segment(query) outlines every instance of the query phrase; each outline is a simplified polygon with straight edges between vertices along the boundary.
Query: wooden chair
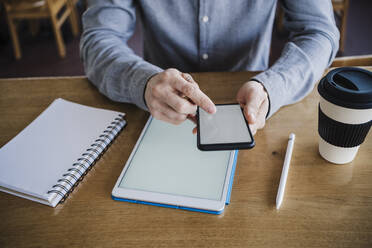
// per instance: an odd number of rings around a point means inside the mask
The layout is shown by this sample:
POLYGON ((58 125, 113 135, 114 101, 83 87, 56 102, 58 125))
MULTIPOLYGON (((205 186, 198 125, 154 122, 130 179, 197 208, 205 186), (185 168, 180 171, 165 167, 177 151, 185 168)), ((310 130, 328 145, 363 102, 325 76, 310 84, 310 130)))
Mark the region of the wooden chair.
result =
POLYGON ((4 4, 7 16, 10 33, 12 39, 15 57, 19 60, 22 56, 17 32, 17 21, 24 19, 33 20, 45 18, 49 18, 51 21, 60 57, 65 58, 66 51, 60 28, 67 18, 69 18, 74 36, 78 35, 79 31, 78 18, 75 8, 75 0, 1 0, 4 4))
POLYGON ((331 65, 331 67, 353 66, 372 66, 372 54, 368 55, 356 56, 338 57, 336 58, 331 65))
POLYGON ((346 30, 347 20, 349 5, 349 0, 332 0, 333 8, 336 15, 339 15, 340 19, 340 38, 339 51, 343 52, 344 51, 344 47, 346 36, 346 30))
MULTIPOLYGON (((336 15, 340 16, 340 28, 339 26, 340 32, 340 38, 339 51, 343 52, 344 51, 344 47, 346 36, 346 28, 347 20, 349 5, 349 0, 332 0, 333 9, 336 15)), ((282 32, 284 28, 283 24, 284 20, 284 12, 280 6, 279 5, 277 12, 277 24, 276 26, 280 33, 281 32, 282 32)))

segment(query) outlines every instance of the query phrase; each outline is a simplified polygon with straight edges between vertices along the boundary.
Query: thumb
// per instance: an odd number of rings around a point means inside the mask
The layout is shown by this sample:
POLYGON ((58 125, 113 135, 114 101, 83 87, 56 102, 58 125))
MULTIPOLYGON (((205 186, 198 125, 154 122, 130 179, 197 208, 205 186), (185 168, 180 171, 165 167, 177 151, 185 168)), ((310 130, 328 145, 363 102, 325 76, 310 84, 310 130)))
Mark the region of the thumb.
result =
POLYGON ((257 119, 257 115, 258 113, 259 107, 257 107, 251 102, 252 103, 247 103, 244 107, 244 113, 247 120, 249 124, 255 124, 257 119))

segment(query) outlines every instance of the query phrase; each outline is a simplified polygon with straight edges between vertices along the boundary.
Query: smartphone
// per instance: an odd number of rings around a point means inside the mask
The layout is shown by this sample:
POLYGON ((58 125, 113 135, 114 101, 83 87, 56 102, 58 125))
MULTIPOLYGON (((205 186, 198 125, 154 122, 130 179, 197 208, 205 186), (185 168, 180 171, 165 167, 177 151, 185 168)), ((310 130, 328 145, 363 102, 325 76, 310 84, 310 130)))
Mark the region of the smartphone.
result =
POLYGON ((239 104, 216 104, 217 110, 215 114, 210 114, 198 107, 197 112, 197 146, 199 150, 207 151, 224 150, 231 150, 250 149, 254 147, 255 143, 247 121, 244 116, 243 110, 239 104))

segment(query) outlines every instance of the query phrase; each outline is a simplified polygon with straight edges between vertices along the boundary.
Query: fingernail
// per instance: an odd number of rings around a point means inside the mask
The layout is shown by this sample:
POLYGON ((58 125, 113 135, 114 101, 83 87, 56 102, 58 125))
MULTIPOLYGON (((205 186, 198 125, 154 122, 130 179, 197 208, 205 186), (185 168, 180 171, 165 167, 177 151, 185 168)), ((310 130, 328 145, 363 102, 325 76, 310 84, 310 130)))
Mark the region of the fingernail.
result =
POLYGON ((209 107, 208 110, 209 113, 214 114, 217 110, 215 106, 211 107, 209 107))

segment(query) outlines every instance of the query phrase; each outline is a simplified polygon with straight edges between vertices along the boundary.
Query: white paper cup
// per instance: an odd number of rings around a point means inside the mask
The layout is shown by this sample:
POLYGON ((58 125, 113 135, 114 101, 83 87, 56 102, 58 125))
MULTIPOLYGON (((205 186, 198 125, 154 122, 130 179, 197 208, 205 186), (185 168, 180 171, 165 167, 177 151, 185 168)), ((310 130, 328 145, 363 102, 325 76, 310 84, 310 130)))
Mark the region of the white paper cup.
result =
POLYGON ((320 94, 318 131, 319 135, 319 153, 325 159, 333 163, 340 164, 344 164, 353 161, 371 126, 372 122, 372 73, 358 68, 345 67, 336 69, 328 73, 321 81, 318 88, 320 94))
MULTIPOLYGON (((372 109, 353 109, 341 107, 334 104, 328 101, 321 97, 320 100, 319 108, 325 115, 334 120, 345 124, 358 125, 370 121, 372 116, 372 109)), ((351 162, 355 157, 359 149, 360 145, 355 146, 351 147, 345 147, 333 145, 325 140, 319 135, 319 152, 322 157, 329 161, 333 163, 339 164, 343 164, 351 162)))

